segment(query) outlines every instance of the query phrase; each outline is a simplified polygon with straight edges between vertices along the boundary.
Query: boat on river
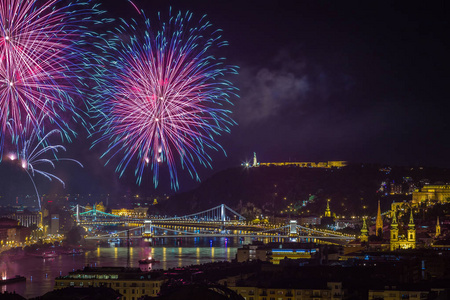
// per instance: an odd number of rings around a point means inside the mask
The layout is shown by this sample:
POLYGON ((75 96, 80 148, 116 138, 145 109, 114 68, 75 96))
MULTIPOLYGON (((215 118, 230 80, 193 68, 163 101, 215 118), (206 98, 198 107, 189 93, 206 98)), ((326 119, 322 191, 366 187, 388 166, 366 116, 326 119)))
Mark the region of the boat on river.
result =
POLYGON ((16 275, 15 277, 10 278, 6 278, 2 277, 2 279, 0 281, 0 285, 3 285, 13 283, 24 281, 26 281, 26 278, 23 276, 16 275))
POLYGON ((45 251, 47 252, 43 252, 41 256, 43 258, 53 258, 58 256, 58 254, 54 251, 45 251))
POLYGON ((159 261, 157 261, 153 258, 150 256, 147 258, 139 260, 139 264, 148 264, 159 263, 159 261))
POLYGON ((70 250, 63 251, 62 254, 69 255, 75 255, 82 254, 84 253, 83 249, 76 249, 74 248, 70 250))

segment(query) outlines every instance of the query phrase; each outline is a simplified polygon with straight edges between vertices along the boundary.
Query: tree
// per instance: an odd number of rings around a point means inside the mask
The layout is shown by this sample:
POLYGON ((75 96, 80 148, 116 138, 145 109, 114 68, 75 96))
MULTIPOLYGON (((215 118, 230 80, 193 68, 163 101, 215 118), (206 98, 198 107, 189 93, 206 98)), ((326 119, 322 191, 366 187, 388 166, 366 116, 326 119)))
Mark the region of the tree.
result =
POLYGON ((79 244, 83 237, 86 233, 84 228, 79 226, 74 226, 76 227, 72 227, 72 229, 67 232, 66 237, 66 242, 71 245, 74 245, 79 244))

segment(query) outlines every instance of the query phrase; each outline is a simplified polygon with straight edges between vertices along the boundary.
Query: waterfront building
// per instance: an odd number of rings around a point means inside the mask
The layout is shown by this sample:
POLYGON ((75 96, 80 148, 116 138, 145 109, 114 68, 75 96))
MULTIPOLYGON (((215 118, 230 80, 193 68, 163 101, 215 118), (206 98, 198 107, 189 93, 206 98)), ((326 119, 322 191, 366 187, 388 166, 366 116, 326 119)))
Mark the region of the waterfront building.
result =
POLYGON ((30 227, 33 225, 38 226, 36 227, 42 228, 42 212, 31 212, 22 210, 18 210, 14 213, 9 215, 8 217, 12 219, 18 220, 21 223, 19 224, 26 227, 30 227))
POLYGON ((245 245, 237 250, 236 258, 237 262, 255 261, 257 260, 269 262, 273 264, 280 264, 281 261, 291 259, 289 260, 309 259, 314 258, 319 252, 319 248, 316 244, 306 243, 296 243, 292 242, 286 243, 271 243, 265 244, 257 242, 249 245, 245 245))
POLYGON ((59 233, 60 225, 59 218, 59 214, 51 214, 50 219, 51 217, 50 228, 50 234, 57 234, 59 233))
POLYGON ((390 249, 391 251, 399 249, 416 249, 416 231, 413 217, 413 213, 411 209, 409 222, 408 224, 408 228, 405 235, 400 235, 396 215, 394 212, 390 231, 390 249))
POLYGON ((435 203, 439 203, 442 204, 450 202, 450 185, 426 185, 419 189, 415 190, 412 195, 412 205, 415 207, 423 203, 427 205, 427 206, 432 205, 435 203))
POLYGON ((13 245, 16 243, 21 243, 26 242, 29 238, 31 234, 31 230, 29 228, 19 225, 19 221, 14 219, 6 218, 0 218, 0 246, 9 245, 13 245))
POLYGON ((268 249, 261 243, 255 243, 253 244, 245 245, 241 248, 237 249, 236 257, 236 261, 240 263, 241 262, 253 261, 257 260, 264 261, 268 261, 268 253, 269 249, 268 249))
POLYGON ((113 289, 123 295, 122 300, 136 300, 144 295, 156 297, 160 291, 161 286, 165 281, 162 273, 158 272, 143 272, 138 268, 110 267, 101 267, 97 268, 85 267, 84 269, 70 272, 68 276, 60 276, 55 279, 55 290, 70 287, 108 287, 113 289))

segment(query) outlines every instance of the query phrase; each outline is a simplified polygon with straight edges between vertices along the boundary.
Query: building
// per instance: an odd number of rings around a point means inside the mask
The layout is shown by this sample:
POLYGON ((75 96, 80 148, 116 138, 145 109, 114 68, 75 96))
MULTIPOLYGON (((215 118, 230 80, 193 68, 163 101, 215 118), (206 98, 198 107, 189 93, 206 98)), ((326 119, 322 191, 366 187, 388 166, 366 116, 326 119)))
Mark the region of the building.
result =
MULTIPOLYGON (((299 281, 295 286, 289 287, 281 285, 263 286, 244 281, 237 281, 237 284, 233 286, 231 284, 227 285, 228 288, 240 295, 247 300, 289 300, 300 299, 304 300, 327 299, 343 299, 344 293, 341 282, 329 282, 316 280, 312 281, 308 281, 299 281)), ((223 284, 223 282, 227 280, 222 280, 218 282, 223 284)))
POLYGON ((20 243, 26 242, 29 238, 31 234, 31 230, 29 228, 19 225, 19 221, 14 219, 4 218, 0 218, 0 246, 10 245, 11 246, 16 246, 20 243))
POLYGON ((297 243, 293 242, 285 243, 276 243, 276 242, 264 244, 259 242, 252 243, 254 244, 245 245, 237 250, 236 258, 237 262, 255 261, 256 260, 271 262, 273 264, 280 264, 281 261, 288 259, 292 260, 305 259, 310 259, 314 257, 319 253, 319 249, 317 245, 309 243, 297 243))
POLYGON ((237 262, 255 261, 256 260, 264 261, 268 261, 268 253, 269 249, 265 248, 263 243, 252 243, 254 244, 245 245, 241 248, 237 248, 236 258, 237 262))
POLYGON ((12 219, 18 220, 22 226, 29 227, 33 226, 34 225, 39 228, 42 228, 42 212, 31 212, 22 210, 18 210, 18 211, 14 213, 9 215, 8 217, 12 219))
POLYGON ((121 216, 133 218, 140 218, 142 219, 147 217, 147 213, 148 209, 147 207, 136 207, 132 209, 121 208, 119 209, 113 209, 111 210, 111 214, 121 216))
POLYGON ((305 226, 307 226, 312 225, 312 226, 316 225, 320 225, 321 221, 321 219, 319 216, 313 215, 310 215, 306 216, 300 216, 299 219, 299 224, 305 226))
POLYGON ((412 195, 412 205, 416 207, 421 204, 432 205, 435 203, 439 203, 441 204, 450 202, 450 185, 426 185, 419 189, 415 190, 412 195))
POLYGON ((400 235, 396 215, 394 212, 390 231, 390 250, 393 251, 399 249, 416 249, 416 233, 412 210, 411 210, 409 223, 408 224, 408 228, 406 234, 400 235))
POLYGON ((55 279, 55 290, 70 287, 108 287, 113 289, 123 295, 122 300, 136 300, 144 295, 156 297, 160 291, 161 286, 165 281, 161 272, 143 272, 138 268, 108 267, 104 267, 94 268, 86 267, 82 270, 78 270, 74 272, 70 272, 68 276, 60 276, 55 279))
POLYGON ((403 192, 403 188, 402 184, 397 184, 393 182, 390 185, 390 193, 391 195, 402 194, 403 192))
POLYGON ((347 162, 345 161, 330 161, 326 162, 278 162, 262 163, 258 163, 258 166, 289 166, 293 167, 310 168, 339 168, 347 166, 347 162))
POLYGON ((427 291, 407 291, 399 290, 387 289, 385 290, 369 290, 368 295, 368 299, 370 300, 387 299, 391 300, 414 299, 420 300, 429 299, 428 296, 429 292, 427 291))
POLYGON ((51 217, 50 226, 50 234, 57 234, 59 233, 60 225, 59 214, 51 214, 50 219, 51 217))

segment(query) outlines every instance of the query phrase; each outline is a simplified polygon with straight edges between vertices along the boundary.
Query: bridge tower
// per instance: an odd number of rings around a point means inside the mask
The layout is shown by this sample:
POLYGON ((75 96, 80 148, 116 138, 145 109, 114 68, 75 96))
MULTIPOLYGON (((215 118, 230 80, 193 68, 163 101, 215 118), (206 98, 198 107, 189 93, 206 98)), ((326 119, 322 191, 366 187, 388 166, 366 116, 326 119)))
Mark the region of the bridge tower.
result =
POLYGON ((290 220, 290 224, 289 228, 290 228, 289 236, 289 240, 292 242, 296 242, 298 241, 297 224, 297 220, 290 220))
POLYGON ((152 224, 151 220, 145 220, 144 223, 144 231, 142 235, 144 237, 152 237, 153 235, 152 224))
POLYGON ((223 204, 221 204, 221 220, 223 224, 226 220, 226 218, 225 205, 223 204))
POLYGON ((76 218, 77 224, 80 223, 79 210, 79 204, 77 204, 76 207, 76 218))

